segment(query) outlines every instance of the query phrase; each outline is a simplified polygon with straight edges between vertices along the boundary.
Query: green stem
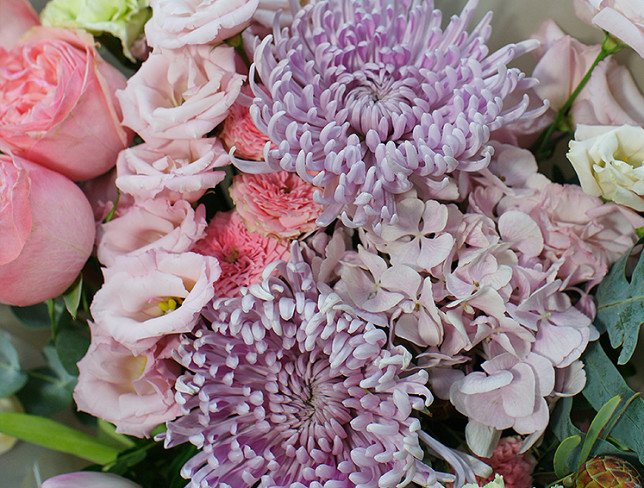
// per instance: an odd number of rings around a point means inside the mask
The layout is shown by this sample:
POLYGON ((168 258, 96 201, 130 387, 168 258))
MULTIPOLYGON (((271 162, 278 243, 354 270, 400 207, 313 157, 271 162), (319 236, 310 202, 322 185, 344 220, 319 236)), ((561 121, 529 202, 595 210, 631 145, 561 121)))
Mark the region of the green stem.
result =
POLYGON ((618 42, 607 33, 600 51, 583 78, 564 104, 557 113, 554 121, 539 138, 533 147, 535 156, 538 161, 543 161, 552 156, 555 146, 551 144, 551 140, 554 133, 561 129, 571 110, 574 103, 589 81, 597 65, 604 60, 619 51, 623 48, 623 44, 618 42))

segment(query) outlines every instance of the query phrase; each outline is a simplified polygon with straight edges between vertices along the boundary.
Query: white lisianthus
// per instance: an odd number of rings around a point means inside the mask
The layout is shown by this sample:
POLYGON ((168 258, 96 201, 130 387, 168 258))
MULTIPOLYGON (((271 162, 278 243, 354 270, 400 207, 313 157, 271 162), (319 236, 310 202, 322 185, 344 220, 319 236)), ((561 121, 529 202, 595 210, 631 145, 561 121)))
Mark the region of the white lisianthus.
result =
POLYGON ((570 149, 567 155, 579 178, 582 189, 589 195, 600 196, 607 200, 629 207, 640 212, 644 211, 644 128, 635 126, 625 125, 620 127, 604 126, 589 126, 579 125, 575 134, 575 140, 570 142, 570 149))
MULTIPOLYGON (((504 482, 503 477, 497 474, 494 480, 490 482, 483 486, 483 488, 504 488, 504 482)), ((463 488, 479 488, 479 485, 478 485, 474 483, 470 483, 463 486, 463 488)))
MULTIPOLYGON (((17 412, 19 413, 24 412, 22 406, 18 400, 14 397, 9 397, 7 398, 0 398, 0 412, 17 412)), ((6 435, 0 433, 0 455, 11 450, 16 443, 17 439, 13 437, 6 435)))

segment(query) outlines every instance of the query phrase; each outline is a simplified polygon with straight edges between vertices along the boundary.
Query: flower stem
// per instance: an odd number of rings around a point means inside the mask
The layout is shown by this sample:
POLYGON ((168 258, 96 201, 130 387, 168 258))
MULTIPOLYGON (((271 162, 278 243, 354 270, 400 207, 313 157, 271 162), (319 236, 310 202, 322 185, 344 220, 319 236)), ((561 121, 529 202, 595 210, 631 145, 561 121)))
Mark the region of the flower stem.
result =
POLYGON ((567 124, 564 130, 564 125, 574 103, 589 81, 595 69, 599 63, 622 49, 625 46, 607 33, 601 46, 601 50, 578 85, 557 113, 554 121, 544 132, 533 146, 533 152, 538 162, 546 160, 551 157, 558 141, 551 145, 551 140, 554 133, 563 129, 564 131, 569 133, 572 131, 567 124))

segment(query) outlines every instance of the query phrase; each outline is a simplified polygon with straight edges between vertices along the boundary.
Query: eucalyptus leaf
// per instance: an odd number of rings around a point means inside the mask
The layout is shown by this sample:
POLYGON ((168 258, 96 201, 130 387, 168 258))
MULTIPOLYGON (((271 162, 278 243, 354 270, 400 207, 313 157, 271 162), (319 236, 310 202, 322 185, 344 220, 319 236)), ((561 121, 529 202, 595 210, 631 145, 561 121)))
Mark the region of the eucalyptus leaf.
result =
POLYGON ((71 287, 67 290, 63 296, 63 300, 65 304, 67 310, 73 319, 76 319, 77 314, 78 310, 81 300, 83 285, 83 280, 81 274, 71 287))
POLYGON ((47 304, 43 302, 32 306, 22 307, 11 307, 11 310, 15 316, 21 323, 27 327, 35 329, 48 329, 51 325, 49 312, 47 304))
POLYGON ((28 379, 27 374, 21 368, 18 354, 12 343, 10 334, 0 330, 0 398, 10 396, 17 392, 24 386, 28 379))
POLYGON ((613 416, 622 399, 618 394, 606 402, 599 410, 597 414, 592 421, 590 426, 586 434, 581 450, 577 468, 579 469, 581 466, 588 458, 604 427, 609 423, 613 416))
POLYGON ((644 321, 644 260, 641 255, 633 272, 630 282, 627 278, 626 267, 630 255, 630 251, 615 263, 607 277, 603 280, 598 289, 596 297, 598 305, 596 325, 600 332, 607 331, 613 348, 622 348, 617 364, 625 364, 630 360, 636 347, 640 328, 644 321))
POLYGON ((581 436, 577 434, 566 438, 561 442, 554 455, 553 463, 556 476, 560 479, 564 477, 572 471, 569 460, 573 452, 581 442, 581 436))
POLYGON ((20 413, 0 412, 0 432, 27 442, 53 450, 74 455, 85 460, 102 465, 113 462, 117 457, 119 452, 116 448, 103 444, 96 439, 89 435, 49 419, 42 417, 20 413))
POLYGON ((55 346, 58 358, 67 373, 73 376, 78 376, 78 371, 77 362, 81 360, 88 350, 90 342, 89 338, 77 327, 66 327, 59 330, 55 340, 55 346))

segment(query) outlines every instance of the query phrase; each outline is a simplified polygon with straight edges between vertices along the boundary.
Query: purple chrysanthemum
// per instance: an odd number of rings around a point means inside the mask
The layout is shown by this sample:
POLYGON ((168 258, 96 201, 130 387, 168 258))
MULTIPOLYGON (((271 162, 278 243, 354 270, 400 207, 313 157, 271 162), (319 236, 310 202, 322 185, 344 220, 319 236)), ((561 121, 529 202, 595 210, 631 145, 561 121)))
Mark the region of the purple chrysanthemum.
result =
POLYGON ((536 40, 509 45, 490 55, 486 43, 491 31, 489 13, 469 34, 465 30, 472 19, 477 0, 470 0, 460 17, 454 16, 445 30, 441 29, 442 16, 430 0, 316 0, 299 11, 291 28, 278 31, 264 40, 255 51, 255 68, 264 86, 253 85, 256 97, 252 112, 257 126, 269 136, 276 147, 266 152, 268 166, 244 165, 244 171, 291 171, 322 189, 317 197, 326 210, 317 223, 327 225, 340 214, 346 225, 357 227, 392 220, 396 214, 395 196, 417 186, 438 190, 448 184, 447 176, 456 171, 478 171, 488 164, 492 150, 488 143, 491 132, 519 119, 537 115, 525 113, 529 101, 525 95, 520 104, 507 107, 506 98, 522 93, 534 83, 519 70, 505 67, 511 60, 536 46, 536 40))
POLYGON ((420 422, 411 413, 430 404, 432 396, 426 387, 427 373, 405 371, 411 358, 405 348, 388 346, 386 332, 358 318, 332 293, 319 293, 310 268, 295 244, 289 262, 280 261, 267 268, 263 283, 251 286, 242 297, 216 300, 207 317, 212 323, 183 338, 177 356, 188 372, 177 381, 177 400, 182 406, 184 416, 168 424, 165 445, 170 446, 189 441, 202 450, 184 466, 183 475, 191 479, 190 487, 214 487, 367 488, 404 486, 414 481, 423 486, 439 486, 436 480, 454 480, 453 476, 435 472, 422 462, 424 454, 419 443, 420 422))

